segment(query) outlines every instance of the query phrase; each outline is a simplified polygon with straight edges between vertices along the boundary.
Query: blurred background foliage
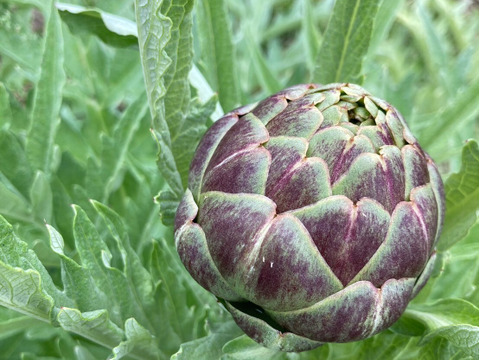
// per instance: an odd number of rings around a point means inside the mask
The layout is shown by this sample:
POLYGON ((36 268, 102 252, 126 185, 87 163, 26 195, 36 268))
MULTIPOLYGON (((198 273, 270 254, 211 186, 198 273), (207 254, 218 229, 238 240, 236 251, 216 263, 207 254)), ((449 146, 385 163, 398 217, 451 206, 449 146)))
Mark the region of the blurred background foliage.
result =
MULTIPOLYGON (((50 16, 50 2, 39 0, 0 0, 0 212, 13 226, 15 233, 33 249, 57 286, 62 288, 62 261, 52 249, 45 221, 62 234, 65 254, 82 264, 83 258, 76 250, 73 203, 82 207, 112 253, 111 265, 121 267, 122 253, 113 245, 114 241, 98 210, 88 200, 95 199, 111 207, 122 218, 130 245, 151 276, 156 289, 153 322, 162 323, 148 330, 163 340, 161 359, 183 348, 177 359, 214 359, 219 353, 225 359, 271 358, 276 359, 348 359, 354 352, 361 358, 441 359, 444 354, 460 360, 464 354, 443 338, 422 340, 427 345, 421 348, 417 346, 425 322, 407 317, 394 330, 360 343, 325 346, 310 353, 285 355, 261 348, 245 337, 209 295, 185 275, 175 255, 172 230, 158 221, 159 201, 167 203, 168 198, 159 197, 157 203, 151 201, 166 185, 156 166, 156 145, 150 134, 151 120, 136 35, 130 31, 135 20, 134 2, 130 0, 73 0, 59 3, 63 48, 49 55, 53 70, 42 72, 45 65, 44 43, 50 16), (48 168, 39 168, 27 144, 35 139, 31 114, 47 119, 48 115, 42 104, 59 105, 59 123, 52 127, 54 142, 45 142, 52 154, 48 168), (95 10, 91 13, 75 13, 69 4, 95 10), (117 24, 117 28, 108 28, 107 23, 117 24), (58 89, 58 80, 65 85, 58 89)), ((468 138, 478 139, 478 2, 450 0, 384 0, 380 5, 361 73, 355 75, 367 90, 398 108, 423 146, 438 163, 444 178, 462 169, 462 150, 468 138)), ((192 94, 200 99, 192 116, 202 119, 189 145, 192 152, 202 133, 222 112, 213 100, 206 102, 215 91, 225 113, 239 105, 255 102, 284 87, 312 81, 321 71, 321 46, 334 5, 334 0, 211 0, 195 2, 193 14, 193 62, 200 72, 200 85, 191 86, 192 94), (211 22, 212 16, 223 21, 211 22), (225 65, 219 58, 229 59, 225 65)), ((113 351, 79 335, 0 307, 0 359, 105 359, 113 351)), ((438 281, 432 281, 416 302, 442 300, 447 285, 451 296, 465 300, 478 307, 478 222, 450 249, 442 253, 438 281)), ((131 347, 126 356, 141 358, 131 347)), ((465 196, 478 196, 478 182, 474 191, 465 196)), ((115 322, 122 328, 125 317, 115 322)), ((112 299, 113 307, 120 299, 112 299)), ((476 168, 478 179, 478 149, 476 168)))

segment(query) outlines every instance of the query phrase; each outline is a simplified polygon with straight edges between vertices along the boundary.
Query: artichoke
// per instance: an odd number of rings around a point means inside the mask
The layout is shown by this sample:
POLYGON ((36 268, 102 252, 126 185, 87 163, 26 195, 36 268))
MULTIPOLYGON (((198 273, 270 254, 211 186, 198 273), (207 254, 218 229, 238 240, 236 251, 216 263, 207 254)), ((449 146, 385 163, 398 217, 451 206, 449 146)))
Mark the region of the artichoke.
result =
POLYGON ((401 315, 410 301, 426 283, 434 267, 435 248, 442 226, 445 205, 443 185, 436 165, 421 148, 397 110, 387 102, 372 96, 360 86, 352 84, 304 84, 285 89, 256 104, 239 108, 225 115, 209 129, 198 146, 190 168, 188 188, 178 208, 175 220, 175 240, 178 253, 184 265, 194 279, 223 303, 246 334, 264 346, 285 351, 302 351, 312 349, 326 342, 348 342, 367 338, 391 326, 401 315))

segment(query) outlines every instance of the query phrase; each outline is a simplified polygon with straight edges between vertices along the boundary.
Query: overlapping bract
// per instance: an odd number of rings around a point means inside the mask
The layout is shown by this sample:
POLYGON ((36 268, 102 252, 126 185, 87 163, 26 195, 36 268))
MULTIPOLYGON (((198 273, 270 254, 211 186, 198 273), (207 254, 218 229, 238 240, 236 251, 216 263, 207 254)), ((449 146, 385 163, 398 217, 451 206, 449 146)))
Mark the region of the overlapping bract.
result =
POLYGON ((421 148, 394 107, 384 101, 371 96, 361 87, 352 84, 306 85, 292 87, 273 95, 259 103, 234 110, 217 121, 202 139, 192 162, 188 188, 177 212, 175 227, 177 250, 187 270, 205 288, 223 300, 239 326, 251 337, 269 347, 289 351, 300 351, 313 348, 324 342, 345 342, 358 340, 374 335, 394 323, 428 279, 435 259, 434 247, 440 233, 444 211, 443 185, 435 164, 421 148))

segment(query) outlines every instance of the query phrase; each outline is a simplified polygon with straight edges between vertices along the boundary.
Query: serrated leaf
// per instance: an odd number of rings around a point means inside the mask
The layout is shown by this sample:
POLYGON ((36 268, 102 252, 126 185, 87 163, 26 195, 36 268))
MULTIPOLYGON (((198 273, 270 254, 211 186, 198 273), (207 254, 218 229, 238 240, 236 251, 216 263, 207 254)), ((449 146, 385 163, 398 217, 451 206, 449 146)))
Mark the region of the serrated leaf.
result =
POLYGON ((240 105, 240 98, 238 81, 236 66, 236 58, 233 44, 230 20, 227 11, 226 5, 224 0, 204 0, 197 1, 196 10, 196 19, 198 23, 197 31, 201 50, 200 55, 204 64, 206 75, 212 86, 218 93, 219 98, 222 108, 227 112, 240 105))
POLYGON ((140 93, 136 100, 128 107, 114 127, 111 137, 102 136, 102 151, 99 165, 92 160, 88 162, 86 183, 87 191, 92 198, 97 198, 102 202, 106 202, 112 192, 118 189, 122 182, 123 178, 122 170, 126 165, 126 159, 133 142, 135 134, 139 128, 141 121, 144 117, 148 108, 144 93, 140 93))
MULTIPOLYGON (((141 321, 145 326, 150 325, 150 320, 138 298, 137 290, 142 292, 144 289, 134 289, 135 284, 125 275, 124 270, 104 263, 105 256, 108 256, 108 263, 112 257, 112 253, 100 236, 96 228, 83 210, 79 207, 75 207, 76 214, 74 220, 74 233, 76 245, 82 264, 92 274, 92 278, 98 288, 104 293, 108 300, 106 308, 108 310, 113 322, 117 324, 122 324, 123 320, 129 317, 134 317, 141 321)), ((117 260, 125 266, 124 259, 113 259, 112 262, 117 260)), ((148 282, 141 285, 144 287, 148 286, 148 282)))
POLYGON ((191 34, 186 33, 190 31, 191 23, 191 18, 182 5, 169 7, 177 12, 173 21, 168 14, 164 14, 161 9, 162 1, 156 0, 136 0, 136 14, 140 52, 152 119, 153 127, 153 134, 159 148, 158 157, 158 167, 172 190, 179 198, 184 191, 171 148, 171 128, 174 121, 181 124, 189 99, 189 93, 187 77, 191 61, 191 54, 188 53, 188 49, 191 45, 191 34), (187 28, 180 31, 180 19, 186 19, 182 23, 187 28), (177 79, 173 88, 169 89, 175 74, 177 79), (176 51, 181 55, 186 57, 177 59, 176 51), (177 68, 181 69, 182 73, 176 74, 177 68), (182 46, 186 46, 186 50, 182 47, 183 52, 178 49, 182 46), (171 118, 174 113, 176 118, 171 118), (179 38, 180 34, 185 38, 179 38), (175 30, 175 37, 172 36, 175 30))
MULTIPOLYGON (((220 324, 212 330, 209 335, 183 344, 181 345, 179 350, 171 357, 171 360, 207 359, 220 359, 223 353, 222 348, 228 341, 240 335, 241 331, 232 320, 220 324)), ((257 346, 261 347, 258 343, 257 346)))
POLYGON ((161 191, 155 198, 156 203, 160 204, 160 215, 162 223, 167 226, 173 226, 174 222, 176 211, 180 202, 176 195, 170 191, 161 191))
POLYGON ((362 71, 363 61, 368 51, 369 43, 372 36, 373 25, 381 0, 337 0, 319 51, 316 70, 314 74, 314 82, 326 84, 337 82, 350 82, 358 84, 362 84, 362 71))
POLYGON ((447 340, 452 345, 460 350, 464 356, 470 356, 474 359, 479 358, 479 330, 478 326, 466 325, 457 325, 453 326, 449 326, 440 328, 424 337, 419 344, 422 345, 436 338, 442 338, 447 340))
POLYGON ((422 345, 436 338, 443 338, 447 340, 454 346, 469 356, 474 356, 478 357, 478 320, 479 322, 478 308, 464 300, 456 299, 443 299, 431 304, 417 305, 411 305, 405 312, 400 321, 407 321, 408 319, 421 323, 424 327, 423 336, 419 344, 422 345))
POLYGON ((101 310, 81 313, 78 309, 65 308, 61 308, 57 316, 57 320, 61 327, 68 331, 71 331, 99 344, 109 348, 113 348, 123 340, 124 332, 109 319, 109 313, 105 310, 101 310))
POLYGON ((215 109, 217 101, 217 96, 213 96, 203 104, 196 98, 191 101, 190 112, 182 128, 180 128, 176 136, 172 138, 173 142, 173 150, 176 156, 177 167, 180 173, 182 179, 182 183, 185 188, 187 187, 188 175, 191 161, 200 140, 206 131, 207 129, 207 123, 215 109))
POLYGON ((49 321, 51 312, 54 304, 53 299, 42 290, 40 276, 38 272, 30 269, 26 270, 19 268, 15 268, 0 261, 0 305, 43 321, 49 321))
POLYGON ((94 34, 104 41, 104 42, 113 46, 123 47, 128 46, 138 46, 136 24, 130 20, 101 10, 96 8, 87 8, 82 6, 64 3, 56 3, 56 7, 59 11, 62 19, 70 28, 75 33, 85 33, 94 34))
POLYGON ((478 308, 464 300, 458 299, 442 299, 431 304, 419 304, 411 305, 407 310, 405 314, 406 317, 418 320, 426 327, 427 331, 440 327, 449 325, 462 324, 477 325, 479 320, 478 308))
POLYGON ((25 270, 32 270, 41 277, 42 283, 42 287, 47 295, 53 298, 57 306, 72 306, 72 301, 64 293, 58 290, 44 266, 33 251, 29 249, 27 244, 17 237, 13 230, 12 226, 0 215, 0 261, 9 266, 21 268, 25 270))
POLYGON ((161 328, 157 333, 157 337, 164 339, 165 348, 171 353, 177 350, 181 343, 196 339, 205 335, 204 326, 208 311, 219 310, 219 306, 212 295, 200 288, 186 272, 176 252, 172 242, 163 239, 153 244, 150 256, 150 272, 153 278, 157 279, 155 297, 159 312, 163 314, 164 320, 161 328))
POLYGON ((60 256, 62 281, 65 293, 70 298, 74 300, 77 307, 82 311, 90 311, 105 307, 109 304, 109 299, 101 289, 97 287, 93 278, 89 271, 78 264, 72 259, 64 254, 64 243, 63 238, 59 232, 54 228, 48 224, 46 225, 50 236, 50 244, 53 251, 60 256))
POLYGON ((442 232, 437 248, 442 251, 447 249, 457 242, 463 239, 471 228, 476 222, 478 218, 477 212, 479 204, 478 202, 479 190, 479 153, 478 144, 473 140, 469 140, 463 148, 462 155, 462 165, 459 173, 453 174, 446 180, 445 184, 446 206, 445 220, 442 232))
POLYGON ((34 168, 42 170, 48 177, 53 169, 54 161, 55 136, 60 123, 59 114, 60 108, 62 101, 62 90, 66 79, 63 67, 64 55, 63 38, 60 19, 58 13, 52 4, 51 11, 46 28, 44 50, 39 79, 35 89, 34 104, 31 117, 31 126, 27 135, 26 150, 30 162, 34 168))
POLYGON ((105 222, 109 231, 114 238, 121 255, 123 263, 123 274, 125 283, 128 289, 129 296, 125 296, 131 303, 132 308, 132 313, 144 326, 148 326, 149 330, 153 331, 157 322, 161 321, 161 317, 155 314, 155 305, 153 301, 153 282, 152 277, 144 267, 137 254, 130 246, 128 235, 122 220, 117 214, 103 204, 96 202, 92 202, 95 208, 105 222))
POLYGON ((120 344, 113 349, 111 360, 118 360, 123 358, 134 352, 138 356, 140 356, 145 359, 150 359, 154 360, 165 359, 166 357, 159 349, 157 346, 157 339, 147 330, 140 325, 134 318, 129 318, 125 323, 125 332, 126 340, 121 342, 120 344))

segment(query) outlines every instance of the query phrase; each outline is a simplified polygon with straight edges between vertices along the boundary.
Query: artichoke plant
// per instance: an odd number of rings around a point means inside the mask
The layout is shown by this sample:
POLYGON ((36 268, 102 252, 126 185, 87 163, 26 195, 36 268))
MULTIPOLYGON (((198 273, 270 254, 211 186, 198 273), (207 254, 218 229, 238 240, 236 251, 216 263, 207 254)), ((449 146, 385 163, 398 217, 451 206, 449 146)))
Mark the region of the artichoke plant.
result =
POLYGON ((387 102, 372 96, 360 86, 351 84, 303 84, 285 89, 256 104, 239 108, 225 115, 212 126, 201 141, 191 164, 188 187, 177 211, 175 222, 176 246, 182 262, 195 280, 222 302, 245 333, 265 346, 286 351, 301 351, 314 348, 325 342, 346 342, 364 339, 384 330, 395 322, 429 278, 435 262, 435 245, 441 230, 444 213, 444 191, 438 169, 430 157, 421 148, 397 110, 387 102))

